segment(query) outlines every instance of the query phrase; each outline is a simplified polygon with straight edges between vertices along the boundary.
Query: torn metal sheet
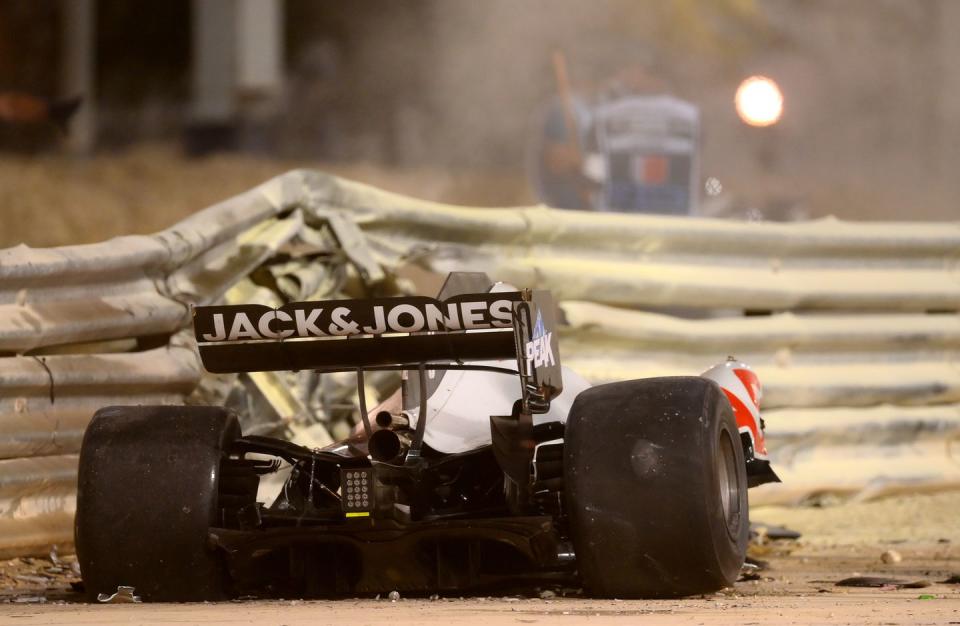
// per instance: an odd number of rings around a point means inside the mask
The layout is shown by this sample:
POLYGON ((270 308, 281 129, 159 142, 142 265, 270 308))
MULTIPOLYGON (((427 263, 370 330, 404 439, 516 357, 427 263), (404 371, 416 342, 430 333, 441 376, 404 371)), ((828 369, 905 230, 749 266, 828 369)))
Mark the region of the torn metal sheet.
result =
POLYGON ((117 591, 113 594, 101 593, 97 595, 97 601, 101 603, 117 604, 142 603, 140 596, 135 595, 135 588, 131 586, 126 586, 122 585, 117 587, 117 591))
POLYGON ((278 249, 293 238, 303 227, 302 214, 295 210, 287 218, 266 220, 243 232, 233 240, 225 241, 184 265, 166 279, 163 284, 166 293, 176 301, 194 304, 205 304, 217 300, 237 282, 248 275, 277 253, 278 249))
POLYGON ((352 220, 338 212, 330 212, 325 215, 327 224, 335 236, 340 248, 347 257, 357 268, 365 282, 369 284, 374 284, 382 281, 385 277, 384 271, 380 265, 374 258, 367 246, 364 234, 352 220))

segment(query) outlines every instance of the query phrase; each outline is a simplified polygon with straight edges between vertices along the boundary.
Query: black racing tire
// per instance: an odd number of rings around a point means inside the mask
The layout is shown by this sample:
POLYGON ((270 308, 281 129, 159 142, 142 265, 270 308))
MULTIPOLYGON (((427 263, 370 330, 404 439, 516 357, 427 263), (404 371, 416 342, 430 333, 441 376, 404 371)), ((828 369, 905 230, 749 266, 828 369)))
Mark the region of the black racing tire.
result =
POLYGON ((737 579, 746 554, 749 524, 745 460, 732 409, 717 383, 698 377, 665 377, 606 384, 586 390, 577 397, 568 416, 565 435, 564 475, 571 533, 581 580, 590 595, 615 598, 674 597, 713 592, 731 585, 737 579))
POLYGON ((208 529, 219 522, 218 492, 221 462, 232 442, 242 435, 236 417, 221 407, 181 406, 116 406, 99 409, 86 429, 80 454, 75 532, 76 550, 86 593, 92 601, 100 593, 115 594, 119 585, 133 586, 143 601, 198 601, 222 599, 226 596, 227 578, 223 560, 208 543, 208 529))

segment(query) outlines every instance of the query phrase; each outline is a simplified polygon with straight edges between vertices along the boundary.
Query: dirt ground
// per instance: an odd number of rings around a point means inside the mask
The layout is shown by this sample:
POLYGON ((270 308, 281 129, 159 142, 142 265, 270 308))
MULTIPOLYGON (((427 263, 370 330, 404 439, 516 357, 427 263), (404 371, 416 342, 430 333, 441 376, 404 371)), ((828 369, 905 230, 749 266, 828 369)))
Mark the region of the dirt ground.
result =
MULTIPOLYGON (((85 160, 58 154, 46 154, 32 157, 0 154, 0 249, 25 243, 34 248, 99 242, 119 235, 152 233, 168 227, 192 213, 251 188, 279 174, 298 168, 317 169, 416 198, 473 206, 515 206, 532 204, 536 201, 525 172, 513 170, 458 170, 445 167, 394 167, 371 163, 332 163, 237 154, 221 154, 188 160, 174 143, 143 144, 123 152, 104 152, 85 160)), ((812 218, 833 215, 843 219, 876 219, 953 220, 953 213, 912 208, 908 217, 895 202, 893 211, 876 208, 889 205, 867 194, 850 192, 825 194, 816 185, 810 188, 818 190, 803 202, 804 214, 812 218)), ((746 187, 759 197, 779 198, 778 186, 758 190, 752 180, 746 187)), ((730 201, 739 207, 745 199, 737 195, 730 201)), ((743 211, 736 209, 731 215, 742 217, 743 211)))
POLYGON ((53 154, 31 157, 0 155, 0 215, 4 222, 0 232, 0 249, 24 243, 36 247, 94 243, 120 235, 152 233, 166 228, 194 212, 249 189, 291 169, 306 168, 320 170, 422 199, 478 206, 509 206, 535 203, 523 172, 450 171, 433 168, 394 168, 368 163, 334 164, 302 160, 257 157, 239 154, 222 154, 187 160, 175 145, 146 144, 122 153, 99 155, 86 160, 53 154))
POLYGON ((70 624, 271 624, 292 626, 302 624, 437 624, 460 625, 620 623, 741 625, 766 624, 960 624, 960 584, 947 581, 960 575, 960 491, 934 495, 901 497, 874 502, 841 504, 819 508, 763 508, 752 511, 752 519, 770 524, 783 524, 804 534, 799 540, 762 538, 751 545, 751 556, 769 564, 729 589, 709 596, 674 600, 593 600, 574 593, 534 590, 511 596, 422 599, 346 599, 337 601, 253 600, 213 604, 148 605, 144 604, 85 605, 68 584, 77 579, 71 555, 46 559, 22 559, 0 563, 0 624, 37 625, 70 624), (893 578, 897 583, 871 588, 839 586, 835 583, 855 576, 893 578))

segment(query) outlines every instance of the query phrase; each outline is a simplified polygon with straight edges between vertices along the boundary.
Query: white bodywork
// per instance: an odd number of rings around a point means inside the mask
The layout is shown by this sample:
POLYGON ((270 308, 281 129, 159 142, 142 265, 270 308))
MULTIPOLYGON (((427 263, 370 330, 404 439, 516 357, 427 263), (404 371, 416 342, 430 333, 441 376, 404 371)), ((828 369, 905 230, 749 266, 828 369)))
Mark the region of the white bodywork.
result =
MULTIPOLYGON (((427 424, 423 441, 436 451, 451 454, 469 451, 492 443, 489 416, 494 415, 510 415, 514 402, 521 397, 520 381, 516 375, 484 371, 452 370, 435 374, 444 378, 427 402, 427 424)), ((552 400, 549 413, 533 416, 534 424, 557 421, 564 422, 577 395, 592 385, 568 367, 562 367, 563 392, 552 400)), ((485 361, 476 365, 494 366, 516 370, 516 360, 485 361)), ((410 421, 411 428, 415 428, 419 414, 419 406, 404 412, 410 421)))
POLYGON ((759 379, 750 366, 730 356, 727 361, 712 367, 700 375, 717 383, 730 401, 739 432, 750 437, 755 458, 768 460, 760 408, 763 393, 759 379))

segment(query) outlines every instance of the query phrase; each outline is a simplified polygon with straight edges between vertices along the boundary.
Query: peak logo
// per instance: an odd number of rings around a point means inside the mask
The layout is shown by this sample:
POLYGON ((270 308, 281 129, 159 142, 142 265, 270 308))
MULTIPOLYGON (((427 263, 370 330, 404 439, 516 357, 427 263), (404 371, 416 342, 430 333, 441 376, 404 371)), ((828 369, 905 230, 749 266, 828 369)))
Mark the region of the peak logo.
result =
POLYGON ((543 323, 541 314, 538 310, 536 323, 534 327, 531 340, 526 343, 525 349, 528 371, 546 366, 553 366, 556 362, 553 352, 551 340, 552 338, 552 332, 547 332, 543 323))

